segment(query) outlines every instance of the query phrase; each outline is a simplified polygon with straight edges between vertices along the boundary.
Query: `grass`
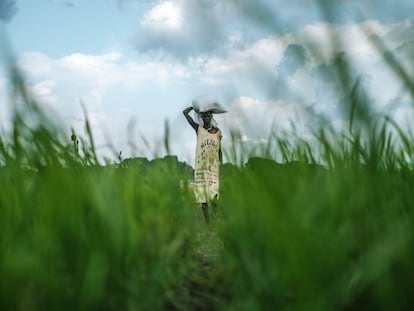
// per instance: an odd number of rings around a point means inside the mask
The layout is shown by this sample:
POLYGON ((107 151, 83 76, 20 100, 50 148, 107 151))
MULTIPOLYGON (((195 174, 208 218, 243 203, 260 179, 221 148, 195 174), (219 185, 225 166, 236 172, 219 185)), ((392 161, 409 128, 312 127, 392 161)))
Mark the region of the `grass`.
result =
POLYGON ((237 292, 234 296, 234 310, 241 309, 265 310, 275 308, 325 310, 354 309, 384 310, 392 308, 406 310, 412 303, 407 292, 408 288, 412 289, 412 272, 408 265, 413 256, 411 245, 413 237, 411 193, 413 182, 412 171, 389 172, 362 168, 325 169, 291 168, 282 166, 270 173, 263 171, 243 172, 239 182, 226 184, 223 204, 226 209, 226 221, 220 232, 224 239, 226 269, 230 283, 228 287, 237 292))
MULTIPOLYGON (((217 218, 208 230, 196 217, 196 210, 186 185, 189 175, 170 160, 149 167, 105 166, 100 164, 94 151, 92 131, 87 123, 89 139, 82 139, 78 154, 66 145, 58 129, 26 94, 23 84, 18 90, 22 104, 31 111, 29 121, 24 109, 15 112, 13 129, 0 137, 0 250, 0 306, 6 310, 78 309, 83 310, 264 310, 277 308, 284 310, 372 310, 407 309, 413 304, 410 294, 413 288, 414 272, 412 193, 414 178, 411 161, 413 140, 392 121, 386 118, 372 122, 372 128, 341 133, 320 129, 311 144, 296 137, 282 137, 273 132, 268 144, 277 146, 284 159, 280 163, 264 157, 251 157, 241 166, 226 164, 223 168, 222 195, 217 218)), ((251 154, 239 141, 237 148, 251 154)))
MULTIPOLYGON (((11 69, 15 90, 12 96, 15 104, 11 130, 0 133, 0 309, 5 310, 339 310, 406 310, 413 306, 414 273, 413 262, 414 223, 412 190, 414 186, 413 158, 414 138, 388 117, 373 117, 369 110, 371 102, 360 97, 358 82, 346 81, 350 64, 344 62, 337 67, 339 77, 343 77, 347 96, 344 104, 349 116, 349 129, 338 132, 326 127, 315 130, 312 141, 306 141, 294 133, 271 133, 264 150, 251 150, 241 142, 237 128, 231 133, 232 147, 226 151, 226 158, 234 161, 223 166, 223 178, 217 217, 208 229, 197 218, 197 212, 187 185, 190 176, 172 161, 146 167, 121 165, 117 167, 103 165, 95 151, 92 128, 86 120, 86 138, 80 137, 79 149, 76 153, 65 135, 27 91, 23 79, 16 68, 11 69)), ((394 58, 387 61, 410 92, 414 89, 407 73, 394 58)), ((169 150, 167 122, 164 147, 169 150)), ((385 49, 381 42, 377 42, 378 49, 385 49)))

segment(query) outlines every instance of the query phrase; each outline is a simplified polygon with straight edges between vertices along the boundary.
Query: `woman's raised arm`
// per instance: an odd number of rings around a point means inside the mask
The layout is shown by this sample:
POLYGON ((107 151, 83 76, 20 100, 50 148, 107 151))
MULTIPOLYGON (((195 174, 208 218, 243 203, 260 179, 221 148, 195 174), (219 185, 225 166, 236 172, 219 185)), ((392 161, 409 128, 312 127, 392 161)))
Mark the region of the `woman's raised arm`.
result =
POLYGON ((193 127, 196 132, 197 130, 199 125, 197 124, 189 114, 190 111, 194 109, 191 106, 186 108, 183 111, 183 113, 189 124, 193 127))

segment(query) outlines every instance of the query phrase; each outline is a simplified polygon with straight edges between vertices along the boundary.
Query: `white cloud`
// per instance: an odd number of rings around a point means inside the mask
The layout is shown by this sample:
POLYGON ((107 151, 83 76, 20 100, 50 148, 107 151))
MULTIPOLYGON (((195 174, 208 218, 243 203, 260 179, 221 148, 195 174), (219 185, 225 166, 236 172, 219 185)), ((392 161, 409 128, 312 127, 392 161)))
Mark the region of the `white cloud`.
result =
POLYGON ((140 52, 161 51, 165 54, 172 55, 182 60, 202 54, 215 54, 222 49, 226 42, 240 44, 238 34, 245 34, 244 43, 249 39, 256 40, 264 34, 274 34, 281 35, 287 33, 310 32, 311 36, 306 38, 310 42, 322 42, 330 39, 331 30, 324 33, 317 33, 311 28, 323 25, 337 25, 346 29, 349 25, 367 25, 375 32, 380 31, 382 36, 387 31, 384 26, 393 22, 411 18, 410 12, 414 7, 409 0, 399 1, 398 5, 376 1, 375 4, 362 4, 355 1, 341 0, 336 0, 334 5, 325 4, 325 8, 330 12, 328 20, 332 24, 327 24, 327 15, 321 14, 320 1, 293 1, 263 0, 258 1, 244 0, 213 1, 195 0, 170 0, 154 2, 154 6, 145 14, 133 44, 140 52))
POLYGON ((219 86, 247 91, 247 89, 257 90, 258 92, 263 91, 263 88, 270 87, 276 76, 276 67, 281 58, 283 52, 290 40, 288 37, 272 37, 274 36, 260 39, 246 46, 230 47, 222 55, 206 56, 200 56, 196 58, 190 58, 188 64, 197 75, 203 84, 213 86, 219 86))
POLYGON ((233 49, 227 52, 226 56, 224 58, 216 57, 210 57, 206 63, 206 69, 212 73, 225 73, 229 72, 233 73, 237 70, 242 69, 242 70, 249 69, 255 66, 259 66, 267 68, 274 68, 280 60, 285 47, 286 47, 287 41, 279 37, 270 37, 266 38, 260 39, 243 49, 233 49))
POLYGON ((166 1, 158 4, 145 14, 141 22, 141 26, 149 31, 161 32, 165 32, 178 31, 182 29, 183 23, 182 8, 175 3, 171 1, 166 1))
POLYGON ((218 47, 226 41, 229 33, 227 26, 231 23, 234 12, 233 2, 229 1, 170 0, 158 2, 146 13, 140 23, 138 31, 132 41, 133 46, 136 47, 139 52, 144 53, 157 51, 162 54, 171 55, 176 58, 185 61, 190 56, 195 56, 201 54, 207 54, 218 47))
POLYGON ((106 145, 106 137, 111 137, 114 142, 121 145, 126 141, 126 130, 127 122, 135 115, 140 115, 140 129, 148 129, 145 135, 162 135, 163 124, 157 125, 153 122, 163 122, 166 117, 170 117, 174 101, 158 103, 154 101, 148 93, 152 93, 155 97, 166 89, 170 90, 188 80, 191 76, 189 69, 183 65, 164 62, 144 61, 133 61, 126 59, 119 53, 110 53, 98 55, 91 55, 76 53, 59 58, 52 58, 38 52, 29 52, 21 55, 18 62, 30 90, 46 109, 52 109, 58 112, 64 121, 61 125, 65 128, 73 127, 79 133, 84 133, 84 117, 81 102, 85 105, 94 132, 97 138, 97 145, 106 145), (150 129, 151 126, 160 129, 161 133, 150 129))
POLYGON ((75 53, 62 58, 63 63, 69 67, 84 69, 105 69, 113 63, 117 62, 122 59, 122 54, 115 52, 101 55, 87 55, 79 53, 75 53))
POLYGON ((55 109, 58 104, 59 100, 59 95, 55 94, 54 89, 57 83, 56 81, 49 80, 45 80, 38 83, 33 84, 29 89, 30 89, 31 93, 35 95, 38 100, 43 104, 55 109))
POLYGON ((287 131, 291 129, 292 123, 299 124, 298 129, 302 131, 307 132, 306 128, 308 124, 308 117, 306 112, 306 108, 302 103, 288 102, 282 100, 272 101, 263 101, 247 96, 241 96, 233 101, 230 106, 227 113, 216 117, 227 129, 238 129, 243 136, 259 141, 260 139, 268 137, 272 131, 287 131))
POLYGON ((176 65, 165 62, 144 62, 124 60, 121 54, 117 53, 111 53, 99 55, 89 55, 77 53, 71 54, 60 58, 54 59, 37 52, 28 52, 23 54, 19 63, 20 66, 29 79, 32 77, 39 80, 52 78, 59 85, 67 84, 78 87, 82 90, 93 87, 107 88, 112 87, 118 84, 133 87, 142 87, 149 83, 156 85, 164 85, 168 83, 173 83, 178 79, 185 79, 190 76, 184 65, 176 65))
POLYGON ((390 117, 392 117, 392 118, 400 128, 408 128, 412 131, 410 132, 413 133, 413 128, 412 126, 414 118, 414 114, 413 105, 403 105, 405 106, 400 106, 396 109, 395 110, 390 117))
POLYGON ((39 96, 46 96, 51 94, 55 85, 56 85, 56 81, 46 80, 36 84, 32 87, 32 91, 39 96))
POLYGON ((22 54, 19 59, 18 64, 25 72, 31 75, 46 75, 50 74, 51 70, 56 64, 53 60, 46 55, 42 53, 34 51, 30 52, 29 51, 22 54))
POLYGON ((111 53, 99 55, 88 55, 77 53, 73 54, 57 59, 50 58, 40 53, 29 52, 23 54, 19 64, 30 80, 35 79, 41 83, 50 85, 50 77, 55 81, 53 86, 63 86, 67 84, 74 86, 82 90, 99 87, 100 90, 114 86, 119 84, 131 87, 141 87, 149 83, 156 85, 162 85, 168 83, 173 83, 177 79, 185 79, 189 77, 189 73, 185 67, 181 65, 175 65, 163 62, 139 62, 123 61, 121 53, 111 53))
POLYGON ((369 20, 358 24, 350 24, 340 25, 328 23, 318 23, 305 26, 297 32, 296 42, 305 46, 310 53, 312 66, 317 66, 324 62, 331 60, 338 51, 345 51, 352 61, 357 65, 375 62, 379 60, 381 56, 371 43, 369 37, 373 35, 382 37, 394 29, 400 27, 400 23, 394 24, 381 24, 377 21, 373 20, 369 20), (336 42, 338 46, 333 45, 336 42))
MULTIPOLYGON (((126 124, 134 111, 140 115, 139 129, 148 136, 162 136, 164 118, 178 115, 177 129, 187 125, 181 114, 181 99, 188 98, 197 90, 202 89, 225 94, 231 87, 235 89, 228 98, 229 113, 216 117, 225 132, 234 127, 241 129, 243 141, 260 144, 268 135, 274 125, 279 130, 289 130, 292 122, 297 125, 303 136, 307 136, 306 127, 314 121, 309 113, 310 107, 315 115, 329 114, 335 107, 338 94, 327 89, 339 81, 323 81, 311 75, 312 70, 323 64, 328 64, 333 60, 328 48, 328 34, 334 25, 320 23, 306 26, 297 32, 280 36, 267 36, 248 43, 240 32, 231 32, 221 44, 223 51, 214 55, 198 54, 185 62, 177 63, 164 61, 132 60, 117 52, 94 55, 75 53, 59 58, 52 58, 37 52, 24 53, 19 62, 25 73, 34 93, 52 103, 64 116, 66 121, 78 130, 83 128, 83 116, 79 103, 80 98, 85 103, 95 132, 104 137, 104 127, 113 134, 114 142, 122 144, 126 139, 119 133, 125 133, 126 124), (304 64, 290 75, 283 78, 284 84, 297 97, 285 98, 268 95, 277 81, 277 71, 287 46, 293 44, 302 46, 308 55, 304 64), (162 98, 152 99, 166 92, 162 98), (316 50, 322 54, 311 53, 316 50)), ((400 48, 412 32, 412 25, 408 23, 382 24, 376 21, 368 21, 359 25, 342 25, 334 28, 347 44, 342 47, 361 73, 368 77, 368 92, 379 108, 387 107, 389 102, 401 93, 401 85, 383 62, 378 52, 361 29, 369 27, 369 34, 387 38, 393 49, 400 48)), ((179 16, 186 17, 178 2, 167 1, 162 3, 147 14, 142 23, 142 27, 155 27, 162 32, 179 26, 179 16), (171 12, 165 12, 169 8, 176 8, 171 12)), ((190 129, 187 134, 174 136, 175 141, 182 139, 181 143, 172 142, 173 151, 178 151, 186 157, 193 155, 193 133, 190 129)), ((341 124, 340 120, 334 119, 335 124, 341 124)))
POLYGON ((302 69, 292 74, 293 75, 287 78, 287 84, 290 89, 295 91, 297 97, 301 99, 305 102, 311 103, 316 101, 315 92, 315 87, 316 87, 314 78, 306 70, 302 69))
POLYGON ((224 123, 227 128, 237 128, 239 129, 243 127, 243 125, 252 126, 256 122, 252 122, 253 120, 257 120, 259 119, 263 121, 263 117, 264 107, 258 100, 250 97, 245 96, 241 96, 233 101, 230 106, 227 114, 223 115, 223 119, 224 123))
MULTIPOLYGON (((256 90, 263 93, 275 88, 276 69, 288 44, 298 44, 304 47, 308 53, 304 68, 288 76, 280 77, 286 82, 286 86, 295 94, 295 98, 303 100, 305 104, 316 104, 315 112, 322 114, 326 111, 332 110, 337 103, 334 97, 338 96, 336 85, 341 81, 327 81, 330 85, 321 84, 316 77, 310 75, 310 70, 324 64, 331 62, 335 54, 331 54, 329 37, 327 34, 334 29, 346 44, 342 48, 358 74, 369 77, 368 81, 376 92, 369 92, 374 100, 378 100, 378 104, 384 106, 401 89, 401 85, 386 65, 378 63, 383 59, 381 54, 370 41, 370 35, 383 36, 389 36, 394 32, 409 31, 405 28, 410 26, 407 22, 383 25, 376 21, 367 21, 357 25, 343 25, 339 26, 326 23, 305 26, 295 37, 292 33, 278 37, 274 36, 260 39, 247 46, 229 47, 226 53, 220 56, 202 56, 190 60, 190 64, 198 74, 202 83, 209 85, 235 87, 239 92, 256 90), (331 102, 319 102, 318 94, 325 93, 324 98, 331 102), (385 81, 390 81, 390 88, 381 90, 385 81), (334 96, 325 96, 330 93, 334 96)), ((405 42, 403 37, 395 40, 391 46, 396 49, 405 42)))

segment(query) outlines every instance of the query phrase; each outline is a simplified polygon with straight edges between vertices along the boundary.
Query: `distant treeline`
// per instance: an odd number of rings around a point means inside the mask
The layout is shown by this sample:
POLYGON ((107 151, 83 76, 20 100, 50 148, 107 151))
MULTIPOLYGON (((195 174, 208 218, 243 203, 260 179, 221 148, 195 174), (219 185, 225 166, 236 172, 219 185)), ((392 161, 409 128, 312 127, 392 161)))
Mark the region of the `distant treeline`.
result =
POLYGON ((159 170, 160 172, 164 172, 173 171, 173 172, 185 175, 192 176, 194 171, 190 165, 185 162, 179 161, 177 156, 168 155, 161 158, 157 158, 150 160, 145 157, 140 157, 128 158, 121 161, 117 166, 123 168, 135 168, 140 170, 144 173, 149 170, 159 170))
MULTIPOLYGON (((287 171, 291 172, 295 171, 308 172, 314 172, 326 169, 322 165, 305 163, 300 161, 294 161, 283 163, 279 163, 275 160, 261 157, 251 157, 242 167, 228 162, 223 164, 221 167, 221 176, 230 177, 243 171, 248 171, 252 173, 267 174, 271 174, 276 172, 287 171)), ((150 160, 145 157, 137 157, 124 159, 124 160, 116 166, 124 168, 134 168, 138 169, 144 173, 150 170, 158 170, 162 172, 174 172, 192 179, 194 172, 193 167, 186 162, 179 161, 178 156, 168 155, 161 158, 157 158, 150 160)))

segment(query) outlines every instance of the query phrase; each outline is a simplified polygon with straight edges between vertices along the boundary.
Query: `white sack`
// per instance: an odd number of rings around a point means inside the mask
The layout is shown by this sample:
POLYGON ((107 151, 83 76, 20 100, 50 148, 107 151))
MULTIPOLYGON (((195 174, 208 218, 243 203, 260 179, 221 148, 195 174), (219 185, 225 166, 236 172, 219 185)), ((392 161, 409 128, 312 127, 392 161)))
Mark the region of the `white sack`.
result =
POLYGON ((192 104, 193 110, 197 113, 210 111, 213 113, 218 114, 227 112, 227 110, 221 106, 217 99, 212 96, 206 95, 202 95, 193 99, 192 104))

